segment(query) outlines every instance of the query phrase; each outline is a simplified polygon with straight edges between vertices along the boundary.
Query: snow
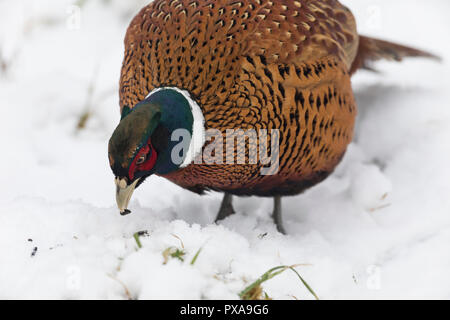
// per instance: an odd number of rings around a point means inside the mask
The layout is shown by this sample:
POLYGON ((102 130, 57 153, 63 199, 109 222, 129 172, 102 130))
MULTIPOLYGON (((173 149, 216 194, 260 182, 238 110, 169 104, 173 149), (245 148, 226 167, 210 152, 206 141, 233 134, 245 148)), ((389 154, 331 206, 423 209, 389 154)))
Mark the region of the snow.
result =
MULTIPOLYGON (((121 218, 115 205, 113 176, 108 166, 107 142, 120 118, 118 107, 118 81, 127 23, 147 1, 86 1, 79 12, 69 0, 4 1, 0 2, 0 65, 7 65, 0 73, 0 137, 2 174, 0 180, 0 298, 9 299, 238 299, 238 293, 263 273, 275 266, 301 264, 297 269, 322 299, 343 299, 450 298, 450 147, 450 66, 450 42, 441 39, 450 26, 447 17, 450 3, 444 0, 344 1, 355 13, 362 33, 427 49, 446 58, 442 64, 418 59, 399 64, 384 62, 377 64, 380 74, 359 73, 353 80, 360 111, 356 138, 342 164, 328 180, 300 196, 284 199, 284 216, 288 237, 277 233, 269 215, 272 209, 271 199, 243 198, 236 201, 237 214, 218 225, 212 224, 222 195, 213 193, 201 198, 160 178, 149 179, 135 194, 131 204, 132 215, 121 218), (185 261, 170 259, 164 264, 163 252, 171 246, 186 250, 185 261), (75 130, 81 115, 87 111, 92 113, 83 131, 75 130), (133 235, 140 231, 148 231, 139 250, 133 235), (189 263, 202 247, 195 265, 189 263)), ((286 272, 264 284, 265 291, 275 299, 312 299, 293 273, 286 272)))

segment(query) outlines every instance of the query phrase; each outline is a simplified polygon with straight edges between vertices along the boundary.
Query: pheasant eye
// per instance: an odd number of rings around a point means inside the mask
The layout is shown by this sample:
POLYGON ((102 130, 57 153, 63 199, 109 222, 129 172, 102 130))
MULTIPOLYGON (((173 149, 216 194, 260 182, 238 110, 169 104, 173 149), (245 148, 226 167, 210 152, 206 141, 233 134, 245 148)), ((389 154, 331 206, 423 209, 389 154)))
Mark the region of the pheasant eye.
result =
POLYGON ((137 161, 136 164, 139 165, 143 164, 146 160, 146 155, 141 156, 137 161))

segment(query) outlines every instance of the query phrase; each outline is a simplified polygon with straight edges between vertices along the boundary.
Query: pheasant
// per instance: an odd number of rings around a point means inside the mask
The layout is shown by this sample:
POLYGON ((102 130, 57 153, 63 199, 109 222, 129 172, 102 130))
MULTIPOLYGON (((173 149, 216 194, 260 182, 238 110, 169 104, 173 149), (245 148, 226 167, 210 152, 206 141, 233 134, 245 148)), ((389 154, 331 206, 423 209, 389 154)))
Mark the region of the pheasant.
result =
POLYGON ((117 187, 116 200, 122 215, 129 214, 128 205, 135 189, 152 175, 161 176, 184 188, 199 194, 212 190, 225 193, 216 221, 222 220, 233 213, 232 195, 274 197, 273 219, 279 231, 284 233, 281 215, 281 197, 299 194, 327 178, 341 161, 352 139, 357 111, 350 78, 358 69, 370 67, 370 62, 381 59, 401 61, 405 57, 437 58, 429 53, 388 42, 359 35, 352 12, 336 0, 157 0, 142 9, 132 21, 125 38, 125 52, 120 81, 120 103, 122 118, 109 143, 109 158, 117 187), (275 169, 268 168, 269 162, 261 155, 270 153, 276 164, 275 169), (249 132, 265 132, 264 139, 254 140, 249 132), (239 142, 227 149, 230 140, 239 142), (181 140, 182 132, 189 134, 181 140), (227 135, 234 130, 235 136, 227 135))

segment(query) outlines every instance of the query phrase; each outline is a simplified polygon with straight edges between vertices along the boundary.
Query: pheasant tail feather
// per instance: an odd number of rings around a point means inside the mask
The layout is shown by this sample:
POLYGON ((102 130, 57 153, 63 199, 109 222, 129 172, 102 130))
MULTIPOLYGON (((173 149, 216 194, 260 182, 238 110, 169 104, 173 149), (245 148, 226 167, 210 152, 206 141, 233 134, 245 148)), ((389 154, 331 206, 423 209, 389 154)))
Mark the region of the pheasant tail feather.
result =
POLYGON ((360 36, 359 46, 357 55, 351 67, 351 74, 355 73, 359 69, 364 69, 373 70, 369 62, 385 59, 384 60, 402 61, 404 58, 411 57, 424 57, 440 61, 441 58, 428 52, 386 41, 368 37, 360 36))

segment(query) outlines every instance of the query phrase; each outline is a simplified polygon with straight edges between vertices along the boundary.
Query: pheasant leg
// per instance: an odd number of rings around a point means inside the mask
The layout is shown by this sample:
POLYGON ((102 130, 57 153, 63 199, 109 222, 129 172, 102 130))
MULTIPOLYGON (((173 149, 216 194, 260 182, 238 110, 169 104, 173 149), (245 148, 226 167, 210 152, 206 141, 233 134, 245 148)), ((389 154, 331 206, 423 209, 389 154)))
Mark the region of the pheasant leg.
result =
POLYGON ((282 219, 282 213, 281 196, 275 196, 274 199, 274 208, 272 216, 273 219, 278 231, 283 234, 286 235, 286 232, 283 226, 282 219))
POLYGON ((216 219, 215 221, 216 223, 227 218, 235 213, 232 203, 232 198, 233 196, 231 194, 225 193, 216 219))

